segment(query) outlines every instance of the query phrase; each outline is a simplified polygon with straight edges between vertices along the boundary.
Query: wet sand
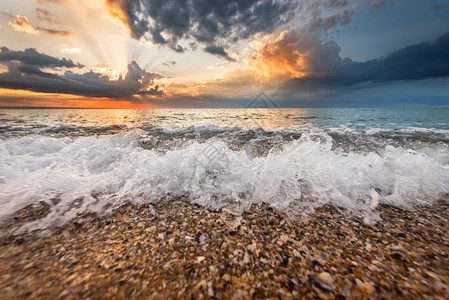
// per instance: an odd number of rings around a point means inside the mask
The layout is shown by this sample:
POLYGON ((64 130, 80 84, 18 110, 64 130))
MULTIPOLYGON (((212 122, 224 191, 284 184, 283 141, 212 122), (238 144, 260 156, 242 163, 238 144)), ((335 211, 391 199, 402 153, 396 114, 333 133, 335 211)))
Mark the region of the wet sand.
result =
POLYGON ((26 208, 2 225, 3 236, 0 240, 0 298, 67 299, 141 298, 170 299, 232 298, 339 299, 381 298, 385 299, 414 298, 449 299, 449 202, 440 202, 430 207, 420 207, 408 212, 391 206, 382 205, 378 208, 383 219, 374 226, 368 226, 358 219, 340 214, 334 207, 326 206, 313 213, 306 222, 296 222, 266 207, 256 207, 238 217, 222 212, 213 212, 204 208, 178 201, 174 203, 151 206, 126 205, 112 215, 99 218, 93 215, 84 216, 44 237, 36 233, 12 236, 7 234, 19 224, 45 215, 47 207, 26 208))

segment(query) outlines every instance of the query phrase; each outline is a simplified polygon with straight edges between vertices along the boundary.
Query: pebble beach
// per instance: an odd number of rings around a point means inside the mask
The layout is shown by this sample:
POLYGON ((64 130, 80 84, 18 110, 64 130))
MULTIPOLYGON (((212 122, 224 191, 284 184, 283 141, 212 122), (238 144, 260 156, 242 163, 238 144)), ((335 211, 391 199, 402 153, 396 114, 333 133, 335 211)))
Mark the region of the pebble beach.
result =
POLYGON ((5 299, 190 299, 246 299, 250 298, 295 299, 447 299, 449 295, 449 243, 448 224, 449 204, 442 201, 431 206, 421 206, 409 211, 382 204, 377 208, 383 220, 372 226, 366 225, 362 220, 344 213, 329 205, 319 208, 305 220, 295 220, 264 205, 254 206, 248 211, 238 216, 221 211, 214 211, 182 201, 149 205, 126 204, 110 215, 99 217, 93 214, 79 216, 68 225, 45 232, 14 233, 24 223, 40 218, 49 211, 45 204, 26 207, 2 224, 2 236, 0 242, 0 298, 5 299))

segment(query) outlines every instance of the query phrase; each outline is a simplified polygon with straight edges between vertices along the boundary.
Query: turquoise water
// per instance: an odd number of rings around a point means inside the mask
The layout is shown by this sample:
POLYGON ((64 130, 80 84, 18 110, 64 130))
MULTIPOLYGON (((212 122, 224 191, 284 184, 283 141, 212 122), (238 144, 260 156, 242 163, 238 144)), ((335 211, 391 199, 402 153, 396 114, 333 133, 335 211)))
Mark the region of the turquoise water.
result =
POLYGON ((267 129, 294 126, 313 126, 321 128, 344 128, 359 129, 370 128, 393 129, 409 129, 418 128, 438 130, 449 130, 449 108, 399 109, 316 109, 310 108, 308 109, 202 109, 198 110, 188 109, 171 110, 167 109, 153 110, 129 110, 113 109, 109 110, 81 109, 0 109, 0 132, 4 134, 10 131, 17 131, 21 133, 35 133, 50 127, 66 125, 84 127, 96 127, 101 128, 114 125, 127 129, 149 126, 166 127, 181 127, 214 125, 221 127, 237 126, 242 127, 261 127, 267 129))

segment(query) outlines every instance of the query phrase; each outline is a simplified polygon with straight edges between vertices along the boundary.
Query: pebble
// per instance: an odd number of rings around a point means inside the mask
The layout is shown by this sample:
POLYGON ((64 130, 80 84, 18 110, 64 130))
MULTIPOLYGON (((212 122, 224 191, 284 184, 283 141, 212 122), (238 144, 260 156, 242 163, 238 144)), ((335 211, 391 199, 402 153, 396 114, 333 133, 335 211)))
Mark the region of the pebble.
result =
POLYGON ((195 287, 195 288, 203 290, 206 290, 207 286, 207 282, 205 280, 201 280, 195 287))
POLYGON ((300 254, 295 248, 292 252, 293 256, 297 258, 301 257, 300 256, 300 254))
POLYGON ((291 239, 286 235, 281 235, 279 239, 280 239, 280 241, 284 244, 289 243, 287 242, 291 239))
POLYGON ((327 291, 333 291, 334 289, 335 288, 331 285, 325 282, 319 278, 314 275, 309 274, 308 278, 311 283, 316 286, 322 290, 327 291))
POLYGON ((367 251, 371 251, 372 249, 372 245, 369 243, 367 243, 365 247, 365 248, 367 251))
POLYGON ((211 284, 209 282, 208 285, 207 293, 209 297, 214 297, 214 291, 211 284))
POLYGON ((331 285, 334 283, 334 280, 332 276, 327 272, 321 272, 318 277, 323 281, 328 284, 331 285))
MULTIPOLYGON (((365 225, 360 219, 339 213, 338 209, 330 206, 317 209, 305 220, 290 218, 263 205, 253 207, 240 219, 225 212, 210 210, 180 201, 155 206, 151 213, 146 206, 125 205, 107 217, 81 216, 68 225, 48 235, 31 234, 0 238, 0 290, 4 299, 73 297, 77 299, 128 298, 203 299, 207 298, 306 299, 330 298, 335 299, 355 299, 372 298, 449 299, 447 266, 449 262, 447 253, 449 204, 441 203, 408 211, 380 204, 375 208, 380 217, 378 224, 365 225), (23 238, 23 243, 14 243, 16 238, 23 238)), ((26 217, 2 225, 1 232, 10 231, 26 217)))
POLYGON ((222 278, 224 281, 229 282, 231 281, 231 276, 228 274, 224 274, 222 278))
POLYGON ((368 294, 370 295, 374 293, 375 292, 375 288, 370 284, 362 281, 357 278, 356 279, 356 283, 359 288, 364 291, 368 294))

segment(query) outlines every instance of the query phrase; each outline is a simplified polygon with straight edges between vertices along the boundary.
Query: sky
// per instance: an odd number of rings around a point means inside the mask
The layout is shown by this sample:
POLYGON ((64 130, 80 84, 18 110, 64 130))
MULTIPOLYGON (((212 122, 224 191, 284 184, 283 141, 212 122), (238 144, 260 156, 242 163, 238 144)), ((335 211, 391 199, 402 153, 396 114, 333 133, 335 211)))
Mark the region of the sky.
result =
POLYGON ((263 91, 279 107, 400 107, 449 106, 449 2, 444 0, 125 0, 0 0, 0 107, 145 108, 220 108, 245 107, 263 91))

